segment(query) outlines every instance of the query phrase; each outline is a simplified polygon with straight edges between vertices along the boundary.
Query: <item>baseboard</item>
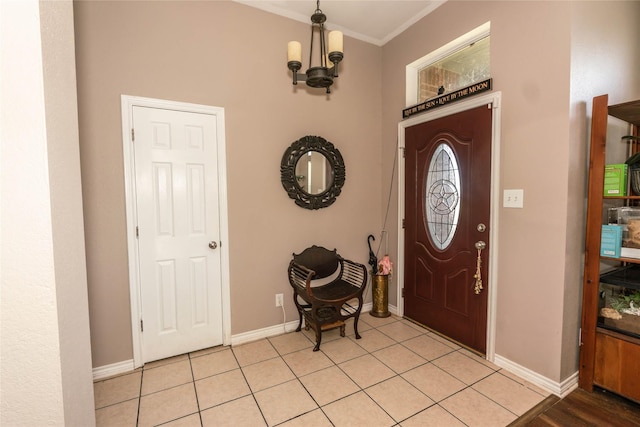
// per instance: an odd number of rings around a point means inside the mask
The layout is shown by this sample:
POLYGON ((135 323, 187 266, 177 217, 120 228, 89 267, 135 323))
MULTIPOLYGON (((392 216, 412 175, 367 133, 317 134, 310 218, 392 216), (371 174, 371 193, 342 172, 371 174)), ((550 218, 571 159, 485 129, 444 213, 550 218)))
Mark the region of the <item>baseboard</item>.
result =
POLYGON ((117 375, 133 371, 134 369, 134 363, 133 359, 129 359, 131 360, 127 360, 104 366, 93 368, 93 379, 94 381, 117 375))
MULTIPOLYGON (((370 302, 371 303, 367 303, 363 304, 362 314, 363 313, 365 313, 370 312, 374 305, 370 302)), ((398 315, 398 311, 397 307, 389 304, 388 306, 388 310, 391 314, 398 315)))
POLYGON ((293 331, 297 328, 299 321, 297 318, 296 320, 288 322, 283 326, 283 324, 276 325, 235 335, 231 336, 231 345, 234 346, 269 337, 274 336, 293 331))
POLYGON ((578 371, 577 371, 562 382, 556 382, 516 363, 496 354, 494 358, 494 364, 506 370, 555 395, 561 398, 563 398, 578 387, 578 371))
MULTIPOLYGON (((285 332, 292 332, 297 328, 299 320, 298 319, 288 322, 284 326, 281 324, 272 326, 265 328, 234 335, 231 338, 231 346, 243 344, 261 339, 270 337, 281 334, 285 332)), ((370 311, 372 307, 372 303, 365 303, 362 307, 362 314, 370 311)), ((389 306, 389 311, 392 313, 397 314, 397 309, 393 306, 389 306)))
MULTIPOLYGON (((279 335, 286 332, 293 332, 297 327, 300 320, 296 319, 285 324, 281 324, 234 335, 231 338, 231 345, 234 346, 243 344, 261 339, 279 335)), ((93 368, 93 379, 94 381, 121 374, 133 371, 134 367, 133 359, 109 365, 93 368)), ((373 303, 364 303, 362 309, 362 313, 370 312, 373 303)), ((389 306, 389 311, 394 314, 397 314, 397 308, 394 306, 389 306)))
MULTIPOLYGON (((389 312, 395 315, 398 315, 398 310, 396 306, 390 305, 388 307, 389 312)), ((363 307, 364 309, 364 306, 363 307)))

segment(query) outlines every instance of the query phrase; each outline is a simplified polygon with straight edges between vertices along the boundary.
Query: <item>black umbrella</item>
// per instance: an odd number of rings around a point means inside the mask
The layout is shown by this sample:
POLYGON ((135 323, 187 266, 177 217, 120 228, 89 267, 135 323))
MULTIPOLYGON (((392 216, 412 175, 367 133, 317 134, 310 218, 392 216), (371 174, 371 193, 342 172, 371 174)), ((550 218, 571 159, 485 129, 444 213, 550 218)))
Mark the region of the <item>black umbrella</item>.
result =
POLYGON ((367 239, 368 240, 369 252, 369 263, 372 267, 372 274, 376 274, 378 270, 378 261, 376 256, 371 247, 371 240, 372 238, 374 242, 375 241, 375 237, 373 235, 369 235, 367 239))

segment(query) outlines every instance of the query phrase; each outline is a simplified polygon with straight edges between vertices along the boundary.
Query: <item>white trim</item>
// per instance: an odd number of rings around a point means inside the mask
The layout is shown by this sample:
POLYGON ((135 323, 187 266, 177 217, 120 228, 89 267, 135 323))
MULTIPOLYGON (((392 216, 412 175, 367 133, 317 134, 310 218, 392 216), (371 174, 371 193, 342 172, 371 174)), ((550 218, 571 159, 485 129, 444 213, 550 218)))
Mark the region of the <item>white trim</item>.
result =
POLYGON ((228 345, 231 341, 230 288, 228 222, 226 153, 224 108, 204 105, 149 98, 121 95, 122 133, 125 185, 128 261, 129 271, 133 357, 134 368, 142 366, 142 352, 140 327, 138 327, 141 315, 140 285, 138 268, 139 262, 135 232, 137 221, 137 216, 135 200, 135 189, 134 160, 131 141, 131 132, 133 120, 133 107, 138 106, 213 115, 218 117, 217 124, 218 173, 219 185, 218 191, 220 215, 221 289, 223 327, 223 345, 228 345))
POLYGON ((419 70, 446 57, 447 56, 485 37, 490 35, 490 22, 487 22, 430 53, 407 65, 406 68, 406 107, 417 104, 418 102, 418 74, 419 70))
MULTIPOLYGON (((363 307, 361 316, 365 313, 369 313, 373 307, 373 303, 372 302, 363 304, 363 307)), ((397 307, 390 304, 388 306, 388 310, 391 314, 398 315, 398 309, 397 307)))
POLYGON ((505 358, 499 355, 495 355, 495 359, 494 364, 543 389, 561 398, 565 397, 578 387, 578 382, 579 372, 577 371, 561 382, 554 381, 505 358))
MULTIPOLYGON (((283 324, 276 325, 235 335, 231 338, 231 345, 234 346, 282 334, 282 333, 295 331, 300 320, 298 319, 285 323, 283 330, 283 324)), ((372 303, 364 303, 362 308, 360 320, 364 314, 370 312, 372 307, 372 303)), ((397 309, 395 306, 389 305, 389 312, 397 315, 397 309)))
MULTIPOLYGON (((396 27, 391 32, 384 35, 369 35, 335 23, 330 15, 325 25, 327 30, 340 30, 347 36, 378 46, 382 46, 445 3, 447 0, 432 0, 425 3, 425 7, 415 13, 408 19, 396 27)), ((232 1, 291 19, 302 23, 309 24, 310 20, 310 14, 313 9, 309 9, 309 13, 301 13, 279 4, 290 2, 276 1, 234 0, 232 1)))
POLYGON ((133 371, 135 368, 133 359, 127 360, 104 366, 93 368, 92 372, 93 374, 93 381, 95 381, 133 371))
POLYGON ((279 335, 288 332, 292 332, 297 328, 299 321, 298 319, 283 324, 275 325, 269 327, 238 334, 232 336, 230 346, 236 346, 261 339, 279 335))
POLYGON ((498 273, 497 265, 498 255, 498 221, 500 201, 500 164, 501 92, 491 92, 491 93, 460 102, 412 117, 398 124, 398 174, 397 178, 398 186, 398 261, 396 270, 398 279, 397 294, 397 315, 404 316, 404 299, 402 295, 402 287, 404 283, 404 230, 402 226, 405 209, 404 187, 405 171, 405 161, 402 155, 405 148, 405 129, 414 125, 434 120, 484 105, 491 104, 493 109, 492 120, 491 188, 490 193, 491 204, 490 215, 490 241, 489 258, 487 326, 486 359, 492 362, 495 355, 495 349, 498 273))
MULTIPOLYGON (((236 346, 254 341, 279 335, 295 331, 299 323, 299 319, 295 319, 285 324, 280 324, 260 329, 234 335, 227 341, 225 341, 224 345, 236 346)), ((133 371, 136 367, 132 359, 104 366, 93 368, 93 379, 94 381, 121 374, 133 371)), ((372 307, 372 303, 365 303, 362 310, 360 320, 364 314, 369 313, 372 307)), ((397 307, 389 305, 389 311, 393 314, 397 315, 397 307)))
MULTIPOLYGON (((391 313, 395 315, 399 315, 397 306, 389 305, 388 309, 390 313, 391 313)), ((367 305, 363 306, 363 310, 367 307, 365 306, 367 305)), ((371 308, 368 308, 370 309, 366 311, 370 311, 371 308)))

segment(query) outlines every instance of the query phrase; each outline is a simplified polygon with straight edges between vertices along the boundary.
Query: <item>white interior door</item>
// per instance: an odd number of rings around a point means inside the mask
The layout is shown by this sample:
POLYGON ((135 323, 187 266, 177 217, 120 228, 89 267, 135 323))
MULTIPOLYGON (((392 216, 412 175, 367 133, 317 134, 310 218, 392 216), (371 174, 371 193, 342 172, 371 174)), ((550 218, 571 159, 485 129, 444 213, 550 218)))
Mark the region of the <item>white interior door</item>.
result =
POLYGON ((214 115, 157 108, 134 106, 132 118, 137 222, 138 264, 140 294, 142 363, 224 343, 221 282, 220 217, 218 186, 217 121, 214 115))

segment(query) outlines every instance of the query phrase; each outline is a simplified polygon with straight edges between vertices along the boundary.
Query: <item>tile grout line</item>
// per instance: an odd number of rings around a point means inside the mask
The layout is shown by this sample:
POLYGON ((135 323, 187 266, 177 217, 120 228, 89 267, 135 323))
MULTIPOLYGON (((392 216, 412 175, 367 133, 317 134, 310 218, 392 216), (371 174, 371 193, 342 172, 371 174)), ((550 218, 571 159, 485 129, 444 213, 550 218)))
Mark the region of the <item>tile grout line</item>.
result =
MULTIPOLYGON (((472 389, 498 405, 513 414, 513 412, 509 410, 482 393, 472 388, 472 385, 498 372, 498 371, 475 360, 460 351, 464 347, 453 348, 440 341, 433 338, 429 337, 430 333, 427 328, 427 332, 421 333, 413 337, 408 338, 402 341, 396 341, 395 339, 379 329, 380 327, 371 328, 394 340, 394 344, 372 351, 362 348, 369 354, 379 361, 385 366, 390 369, 396 374, 394 377, 388 378, 376 384, 379 384, 392 378, 399 377, 410 384, 414 388, 424 396, 433 401, 433 404, 407 417, 402 420, 398 421, 375 401, 365 390, 357 384, 363 392, 395 422, 397 426, 403 422, 435 406, 439 407, 463 424, 467 425, 455 415, 439 404, 441 402, 467 389, 472 389), (430 364, 464 384, 465 387, 438 401, 433 400, 433 399, 404 378, 381 360, 377 358, 374 352, 390 347, 397 344, 402 345, 403 347, 425 360, 425 363, 419 365, 411 369, 413 369, 430 364), (468 385, 452 374, 432 362, 455 353, 457 353, 465 357, 474 362, 486 367, 493 372, 468 385), (410 348, 407 347, 402 343, 423 336, 425 336, 449 347, 450 351, 430 360, 417 353, 410 348)), ((395 323, 402 323, 398 321, 385 324, 382 327, 395 323)), ((350 379, 349 375, 337 365, 350 379)), ((374 384, 367 388, 375 386, 374 384)))
MULTIPOLYGON (((292 372, 298 381, 310 397, 332 425, 335 425, 328 416, 323 408, 334 403, 354 395, 360 392, 364 392, 367 397, 371 398, 361 386, 353 380, 343 368, 328 355, 319 349, 331 362, 334 366, 329 366, 307 374, 310 375, 335 367, 354 383, 358 388, 358 390, 354 392, 341 397, 324 405, 319 404, 301 380, 299 376, 292 371, 292 372)), ((346 338, 358 345, 366 353, 352 358, 342 361, 341 364, 367 355, 372 355, 371 352, 359 345, 354 333, 353 335, 347 335, 342 338, 346 338)), ((374 403, 394 421, 394 425, 398 425, 393 417, 384 410, 378 403, 371 399, 374 403)), ((283 422, 289 421, 305 414, 302 414, 301 414, 291 419, 283 422)), ((378 329, 373 327, 369 330, 378 329)), ((290 370, 292 369, 287 364, 290 370)), ((286 363, 283 357, 283 361, 286 363)), ((334 341, 332 340, 328 342, 334 341)), ((282 355, 280 355, 281 359, 282 355)), ((312 411, 304 413, 308 413, 312 411)))
MULTIPOLYGON (((411 326, 402 322, 401 318, 394 318, 394 320, 375 326, 363 320, 364 324, 371 327, 361 333, 365 334, 369 331, 374 331, 391 340, 391 344, 370 350, 361 345, 359 340, 355 339, 355 334, 345 336, 349 341, 357 345, 364 353, 341 361, 338 363, 321 349, 321 353, 328 359, 331 365, 306 374, 302 377, 335 367, 343 375, 356 385, 357 390, 321 406, 316 400, 287 361, 284 356, 307 350, 311 347, 299 349, 287 350, 296 347, 283 340, 281 347, 286 346, 284 352, 279 351, 272 337, 266 337, 264 341, 269 344, 270 349, 275 351, 276 355, 257 362, 250 363, 245 366, 241 366, 237 355, 233 347, 228 347, 240 371, 244 382, 248 387, 250 393, 264 423, 269 426, 262 407, 258 403, 255 394, 290 382, 286 381, 268 387, 262 390, 254 391, 250 385, 246 375, 244 369, 269 360, 279 359, 294 377, 290 381, 297 380, 298 384, 303 387, 310 399, 314 402, 316 407, 286 420, 279 422, 275 425, 286 423, 306 415, 318 409, 332 426, 336 426, 325 411, 325 407, 355 395, 361 392, 369 399, 393 421, 393 426, 399 426, 404 422, 432 408, 437 407, 455 419, 466 425, 458 416, 443 407, 441 403, 453 396, 469 390, 476 393, 513 416, 517 419, 519 415, 497 401, 489 395, 474 388, 478 384, 496 374, 505 379, 543 398, 541 394, 503 373, 490 363, 485 364, 466 352, 464 347, 453 348, 442 341, 433 337, 433 333, 427 327, 417 335, 398 341, 388 334, 392 330, 388 328, 386 333, 379 329, 394 324, 411 326), (401 420, 397 420, 369 394, 368 390, 391 379, 398 379, 404 381, 423 396, 432 401, 431 405, 425 407, 401 420), (463 388, 437 401, 434 400, 422 390, 402 376, 406 373, 429 364, 463 384, 463 388), (341 364, 356 360, 369 355, 393 374, 390 378, 386 378, 364 387, 351 377, 341 364), (456 354, 473 365, 477 364, 491 371, 468 384, 444 368, 439 366, 433 362, 444 358, 456 354), (375 353, 396 346, 396 345, 420 358, 424 362, 401 372, 394 369, 375 353), (436 341, 447 348, 447 352, 430 360, 405 345, 411 340, 421 338, 425 337, 436 341)), ((215 351, 194 357, 191 353, 186 353, 190 371, 192 384, 196 401, 196 405, 200 426, 204 426, 196 383, 193 360, 199 357, 203 357, 216 353, 215 351)), ((140 424, 143 383, 145 378, 145 371, 181 362, 181 359, 157 366, 147 367, 143 366, 140 371, 140 381, 138 389, 136 420, 136 427, 140 424)), ((246 395, 212 406, 212 408, 221 406, 228 403, 248 396, 246 395)), ((171 420, 163 421, 163 424, 170 423, 183 418, 189 417, 194 414, 188 414, 171 420)), ((313 346, 312 340, 304 332, 300 331, 302 336, 309 341, 308 345, 313 346)), ((156 393, 187 384, 185 383, 154 391, 156 393)), ((232 371, 236 368, 222 372, 218 372, 205 378, 209 378, 232 371)), ((337 340, 337 338, 322 342, 326 345, 337 340)), ((109 404, 104 407, 113 406, 126 401, 109 404)), ((358 326, 363 326, 361 321, 358 326)), ((228 351, 222 349, 218 351, 228 351)))
POLYGON ((195 376, 193 371, 192 358, 190 353, 188 353, 188 357, 190 370, 191 374, 192 382, 193 387, 196 400, 196 402, 197 412, 201 427, 203 426, 202 416, 198 394, 196 384, 195 376))
MULTIPOLYGON (((365 354, 353 357, 353 358, 345 360, 339 363, 337 363, 327 355, 325 354, 333 364, 336 367, 359 388, 359 390, 339 398, 334 401, 328 403, 323 405, 326 406, 347 398, 356 394, 362 392, 370 399, 371 399, 378 408, 388 415, 390 419, 394 422, 394 426, 399 424, 409 418, 416 415, 417 413, 410 416, 401 421, 397 421, 392 415, 375 400, 365 389, 373 387, 376 385, 394 378, 398 377, 406 381, 401 375, 394 370, 389 366, 379 359, 373 354, 376 351, 382 350, 391 347, 395 345, 401 344, 401 342, 397 341, 392 337, 379 330, 379 327, 372 326, 371 329, 367 329, 367 331, 375 330, 393 341, 393 343, 385 347, 380 348, 372 351, 360 345, 357 339, 351 337, 355 337, 355 333, 353 336, 347 336, 350 340, 361 348, 365 353, 365 354), (342 364, 368 355, 372 357, 393 372, 395 374, 393 376, 380 381, 365 388, 364 388, 359 384, 355 382, 343 368, 341 365, 342 364)), ((423 391, 418 389, 410 383, 408 383, 420 393, 424 396, 433 401, 423 391)), ((423 364, 419 365, 420 367, 431 362, 427 360, 420 356, 421 355, 415 354, 426 361, 423 364)), ((395 323, 400 323, 397 321, 385 323, 384 327, 395 323)), ((420 333, 413 337, 407 339, 407 340, 415 338, 426 334, 420 333)), ((320 406, 316 401, 316 403, 325 415, 326 416, 322 406, 320 406)), ((434 404, 429 406, 430 407, 437 404, 435 401, 434 404)), ((314 372, 320 372, 322 369, 319 370, 314 372)), ((324 370, 332 368, 328 367, 324 370)), ((411 352, 413 350, 407 349, 411 352)), ((428 409, 427 407, 422 410, 428 409)), ((328 420, 330 418, 327 416, 328 420)))
MULTIPOLYGON (((462 383, 466 386, 446 397, 435 403, 448 413, 466 425, 463 421, 458 418, 455 414, 443 407, 440 403, 448 399, 469 389, 479 394, 492 402, 503 409, 512 414, 517 418, 519 418, 519 415, 510 410, 489 396, 473 388, 473 384, 474 385, 491 376, 495 374, 499 374, 498 370, 493 370, 492 368, 492 373, 479 379, 471 384, 462 383)), ((459 378, 453 376, 451 373, 436 365, 434 366, 451 376, 462 382, 459 378)), ((512 381, 517 383, 516 381, 506 378, 512 381)))
POLYGON ((142 367, 140 378, 140 383, 138 397, 138 401, 136 417, 136 427, 139 425, 140 419, 141 402, 142 394, 142 385, 144 374, 144 366, 142 367))
MULTIPOLYGON (((255 403, 266 426, 269 426, 269 424, 262 409, 259 404, 255 396, 255 394, 251 388, 244 372, 243 368, 240 363, 232 347, 230 345, 230 350, 236 362, 244 380, 250 392, 252 398, 255 403)), ((273 348, 273 346, 269 341, 269 343, 273 348)), ((227 403, 226 401, 222 404, 227 403)), ((251 366, 250 364, 246 366, 251 366)), ((215 406, 220 406, 219 404, 215 406)), ((276 352, 277 354, 277 349, 276 352)), ((236 400, 238 399, 233 399, 236 400)))
MULTIPOLYGON (((311 410, 284 421, 278 425, 285 423, 310 413, 316 410, 320 410, 322 413, 331 424, 331 425, 335 427, 335 424, 331 420, 322 407, 316 400, 301 380, 299 375, 296 374, 291 367, 284 358, 284 355, 279 352, 276 347, 276 351, 279 355, 282 360, 292 373, 297 381, 317 407, 311 410)), ((309 341, 309 347, 296 351, 302 351, 312 349, 314 344, 302 331, 296 331, 301 333, 303 337, 309 341)), ((320 349, 319 351, 332 362, 334 366, 337 366, 333 360, 320 349)), ((324 369, 329 369, 331 366, 306 374, 310 375, 316 372, 320 372, 324 369)), ((286 354, 296 353, 294 351, 286 354)))

